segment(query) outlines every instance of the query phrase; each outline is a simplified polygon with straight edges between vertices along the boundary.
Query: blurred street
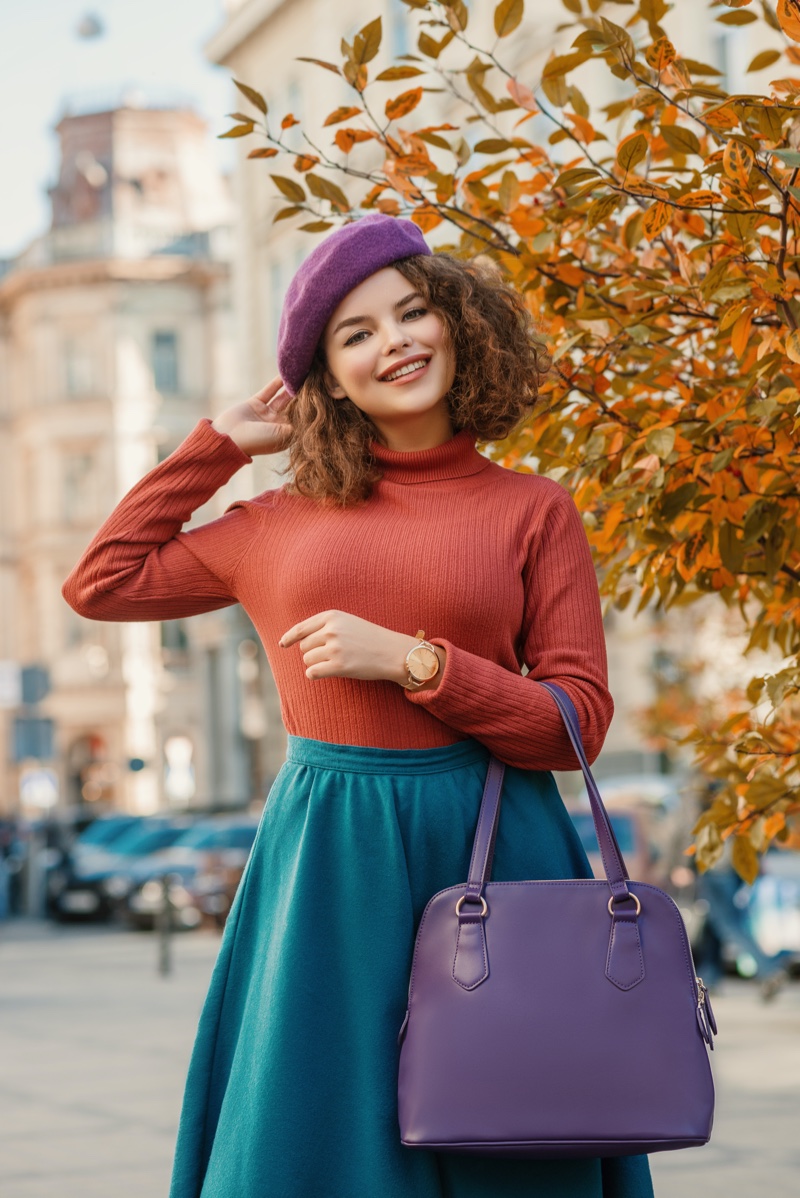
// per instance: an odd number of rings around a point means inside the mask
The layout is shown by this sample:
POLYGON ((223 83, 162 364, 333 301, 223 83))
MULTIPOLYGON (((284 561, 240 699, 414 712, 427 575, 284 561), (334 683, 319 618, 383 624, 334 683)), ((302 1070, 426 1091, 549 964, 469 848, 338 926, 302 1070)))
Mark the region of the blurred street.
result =
MULTIPOLYGON (((156 937, 101 927, 57 926, 29 919, 0 924, 0 1095, 3 1143, 0 1155, 0 1190, 5 1198, 156 1198, 166 1196, 180 1100, 197 1018, 219 942, 218 934, 201 931, 173 938, 173 972, 167 977, 158 976, 156 937)), ((651 1156, 657 1198, 795 1198, 800 1160, 796 1117, 800 1104, 800 985, 790 985, 770 1005, 761 1004, 756 986, 729 978, 713 1001, 721 1032, 713 1058, 718 1097, 714 1138, 707 1148, 651 1156)))

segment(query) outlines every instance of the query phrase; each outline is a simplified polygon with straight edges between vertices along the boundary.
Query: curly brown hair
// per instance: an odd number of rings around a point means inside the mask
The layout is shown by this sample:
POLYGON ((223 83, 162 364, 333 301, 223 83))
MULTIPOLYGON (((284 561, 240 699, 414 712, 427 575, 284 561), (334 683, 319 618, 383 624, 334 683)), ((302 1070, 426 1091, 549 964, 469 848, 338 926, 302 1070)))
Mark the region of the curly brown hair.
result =
MULTIPOLYGON (((540 385, 552 362, 521 296, 504 281, 495 263, 477 259, 465 262, 445 253, 407 257, 393 264, 443 320, 447 342, 455 349, 455 380, 446 398, 454 434, 469 426, 480 443, 502 440, 537 407, 540 385)), ((382 473, 370 449, 370 440, 386 443, 373 421, 348 398, 332 399, 325 385, 326 361, 320 338, 308 377, 281 414, 295 431, 288 445, 289 463, 282 474, 292 471, 294 479, 283 486, 287 492, 318 500, 325 506, 349 506, 366 501, 382 473)))

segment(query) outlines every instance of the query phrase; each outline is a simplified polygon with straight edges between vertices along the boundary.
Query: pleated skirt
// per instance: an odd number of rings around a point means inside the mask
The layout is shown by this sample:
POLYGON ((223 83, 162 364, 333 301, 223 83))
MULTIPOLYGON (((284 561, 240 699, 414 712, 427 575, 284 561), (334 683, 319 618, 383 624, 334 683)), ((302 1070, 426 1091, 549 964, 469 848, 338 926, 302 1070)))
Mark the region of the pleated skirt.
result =
MULTIPOLYGON (((191 1055, 176 1144, 170 1198, 653 1198, 647 1157, 542 1161, 489 1158, 408 1148, 400 1143, 397 1109, 398 1033, 404 1017, 415 934, 425 905, 436 891, 466 880, 490 752, 474 739, 431 749, 390 749, 336 744, 289 735, 286 759, 270 789, 258 832, 224 930, 191 1055)), ((551 773, 506 767, 492 878, 497 880, 591 876, 589 865, 551 773)))

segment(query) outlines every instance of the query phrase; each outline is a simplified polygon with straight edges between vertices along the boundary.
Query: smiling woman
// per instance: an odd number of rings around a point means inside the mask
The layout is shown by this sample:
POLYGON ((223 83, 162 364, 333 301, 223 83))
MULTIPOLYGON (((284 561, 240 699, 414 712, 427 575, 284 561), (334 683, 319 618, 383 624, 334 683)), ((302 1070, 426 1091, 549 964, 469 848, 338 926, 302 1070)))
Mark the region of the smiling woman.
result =
POLYGON ((337 507, 366 501, 382 472, 369 448, 371 441, 399 450, 436 445, 448 436, 469 428, 479 442, 501 441, 537 407, 540 382, 551 365, 547 350, 521 297, 499 277, 495 266, 477 261, 461 261, 442 253, 432 255, 413 253, 372 274, 343 297, 319 339, 301 385, 284 411, 287 419, 300 434, 290 443, 287 490, 337 507), (399 369, 405 372, 398 381, 387 378, 399 369), (416 361, 426 362, 412 371, 416 361))
POLYGON ((326 391, 333 400, 352 403, 370 419, 388 448, 404 451, 435 446, 454 434, 447 400, 456 373, 455 354, 442 317, 415 291, 408 292, 408 280, 396 269, 389 267, 376 272, 345 296, 329 321, 323 339, 326 366, 324 373, 326 391))
MULTIPOLYGON (((280 693, 288 746, 230 912, 199 1024, 185 1091, 169 1198, 496 1198, 653 1198, 646 1158, 540 1160, 492 1159, 404 1146, 397 1121, 398 1033, 405 1009, 415 934, 433 892, 465 879, 491 752, 506 765, 493 867, 495 880, 590 878, 590 867, 550 771, 576 768, 577 760, 552 695, 539 681, 556 681, 574 701, 589 762, 599 754, 613 712, 597 583, 580 512, 570 494, 552 478, 507 470, 478 451, 475 440, 503 438, 537 403, 540 374, 548 362, 523 302, 490 268, 432 254, 413 223, 377 214, 346 225, 314 248, 289 285, 277 348, 281 377, 196 430, 121 500, 63 586, 69 604, 90 620, 178 619, 241 602, 253 619, 280 693), (287 450, 295 480, 232 505, 220 519, 183 532, 182 525, 252 456, 287 450)), ((533 1076, 529 1082, 547 1103, 549 1081, 533 1076)))

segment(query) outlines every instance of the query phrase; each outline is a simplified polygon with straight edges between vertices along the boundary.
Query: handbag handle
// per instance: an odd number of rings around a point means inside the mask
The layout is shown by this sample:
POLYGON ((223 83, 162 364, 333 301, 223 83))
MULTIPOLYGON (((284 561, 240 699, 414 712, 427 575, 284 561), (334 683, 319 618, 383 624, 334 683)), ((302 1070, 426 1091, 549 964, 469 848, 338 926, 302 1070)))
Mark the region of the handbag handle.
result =
MULTIPOLYGON (((587 760, 583 746, 578 716, 573 702, 565 690, 555 683, 538 682, 554 699, 585 777, 595 831, 605 874, 615 903, 633 897, 627 886, 629 875, 612 826, 587 760)), ((477 825, 469 871, 469 877, 464 896, 465 900, 481 901, 484 887, 491 877, 491 869, 498 824, 502 785, 506 765, 491 755, 477 825)))

